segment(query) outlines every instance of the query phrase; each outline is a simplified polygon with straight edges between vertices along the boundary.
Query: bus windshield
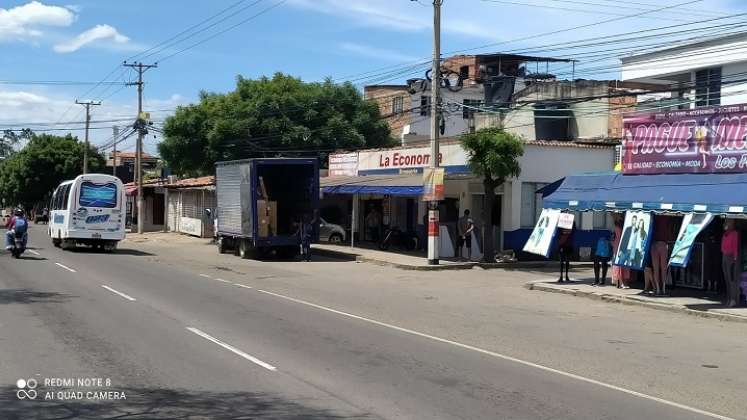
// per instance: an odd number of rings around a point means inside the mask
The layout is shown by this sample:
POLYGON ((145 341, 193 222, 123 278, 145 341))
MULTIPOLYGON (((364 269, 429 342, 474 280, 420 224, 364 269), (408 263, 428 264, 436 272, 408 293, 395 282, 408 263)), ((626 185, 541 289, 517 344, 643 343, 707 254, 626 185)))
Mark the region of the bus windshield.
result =
POLYGON ((81 186, 79 201, 79 206, 89 207, 112 208, 116 207, 117 203, 117 187, 115 183, 97 184, 88 181, 84 181, 81 186))

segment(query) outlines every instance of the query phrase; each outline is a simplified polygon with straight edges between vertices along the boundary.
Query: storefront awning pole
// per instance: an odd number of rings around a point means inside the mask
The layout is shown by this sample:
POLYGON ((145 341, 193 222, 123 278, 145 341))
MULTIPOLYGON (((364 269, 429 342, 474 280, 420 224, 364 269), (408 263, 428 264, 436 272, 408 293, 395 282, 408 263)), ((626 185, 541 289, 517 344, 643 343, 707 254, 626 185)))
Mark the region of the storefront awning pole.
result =
POLYGON ((358 194, 353 194, 352 216, 351 217, 351 232, 350 239, 351 249, 354 248, 354 241, 355 229, 357 222, 356 216, 357 212, 358 202, 358 194))

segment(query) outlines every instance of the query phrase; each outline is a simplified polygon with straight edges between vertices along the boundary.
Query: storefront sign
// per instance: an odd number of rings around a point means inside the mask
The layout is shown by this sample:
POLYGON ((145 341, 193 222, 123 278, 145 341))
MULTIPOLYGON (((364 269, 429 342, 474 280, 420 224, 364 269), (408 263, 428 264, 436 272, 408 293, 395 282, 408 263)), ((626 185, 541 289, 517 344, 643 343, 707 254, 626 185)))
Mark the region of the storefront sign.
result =
POLYGON ((625 221, 618 249, 613 264, 630 268, 636 270, 643 270, 648 254, 652 230, 651 228, 652 214, 647 212, 639 211, 628 211, 625 216, 625 221))
POLYGON ((689 261, 692 251, 694 242, 698 234, 714 219, 712 213, 698 214, 691 213, 684 216, 682 224, 676 241, 674 244, 669 262, 669 266, 680 267, 686 267, 689 261))
POLYGON ((710 107, 668 112, 639 114, 624 119, 624 130, 622 168, 623 174, 680 173, 706 173, 747 172, 747 104, 718 107, 710 107))
POLYGON ((358 153, 342 153, 340 154, 331 154, 328 159, 329 163, 329 169, 328 176, 332 177, 337 176, 357 176, 358 158, 358 153))
POLYGON ((444 168, 425 168, 423 174, 423 183, 424 191, 422 197, 422 201, 439 201, 444 200, 445 195, 444 182, 444 168))
MULTIPOLYGON (((370 151, 360 151, 358 157, 358 173, 365 172, 373 173, 377 172, 395 170, 404 170, 416 168, 424 168, 431 165, 431 159, 430 147, 370 151)), ((467 155, 460 144, 443 144, 439 150, 439 166, 447 167, 463 167, 467 172, 467 155)))
POLYGON ((538 221, 523 249, 523 251, 543 256, 548 257, 550 253, 550 247, 556 231, 561 213, 560 210, 548 209, 543 209, 541 213, 538 221))

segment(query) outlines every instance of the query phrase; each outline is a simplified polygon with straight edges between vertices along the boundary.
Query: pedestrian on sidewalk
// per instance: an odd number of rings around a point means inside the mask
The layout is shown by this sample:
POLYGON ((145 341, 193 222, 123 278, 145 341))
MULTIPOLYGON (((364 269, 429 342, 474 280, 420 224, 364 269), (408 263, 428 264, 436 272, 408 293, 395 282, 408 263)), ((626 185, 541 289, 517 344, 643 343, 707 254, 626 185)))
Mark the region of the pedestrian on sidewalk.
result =
POLYGON ((575 222, 571 229, 559 229, 558 252, 560 260, 560 275, 557 283, 570 282, 569 276, 570 262, 573 252, 573 236, 575 229, 575 222), (563 277, 564 268, 565 270, 565 281, 563 277))
POLYGON ((457 226, 458 230, 457 246, 458 252, 458 259, 463 261, 463 255, 462 250, 463 246, 466 246, 468 256, 466 260, 471 261, 471 239, 474 228, 474 222, 470 215, 470 210, 464 210, 464 216, 458 220, 457 226))
POLYGON ((593 265, 595 278, 593 286, 604 286, 606 279, 609 266, 609 262, 611 257, 612 247, 610 240, 610 231, 606 231, 598 238, 595 248, 594 246, 593 261, 593 265), (600 275, 600 270, 601 272, 601 278, 600 275))
POLYGON ((313 226, 311 218, 308 214, 304 214, 300 222, 299 223, 299 227, 297 233, 299 239, 299 243, 301 247, 301 253, 302 259, 308 262, 311 260, 311 242, 313 235, 313 226))
POLYGON ((740 303, 740 294, 737 259, 738 261, 739 234, 735 227, 735 219, 727 219, 724 226, 725 230, 722 236, 721 242, 722 262, 726 293, 726 306, 730 308, 735 307, 740 303))

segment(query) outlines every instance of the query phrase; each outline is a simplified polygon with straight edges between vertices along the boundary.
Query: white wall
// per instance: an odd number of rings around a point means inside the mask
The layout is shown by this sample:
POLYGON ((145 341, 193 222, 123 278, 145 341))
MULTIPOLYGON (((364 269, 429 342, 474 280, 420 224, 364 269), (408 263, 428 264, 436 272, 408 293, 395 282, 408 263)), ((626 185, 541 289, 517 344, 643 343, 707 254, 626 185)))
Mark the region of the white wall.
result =
POLYGON ((734 63, 747 62, 747 36, 740 39, 735 39, 707 44, 686 47, 637 56, 622 58, 622 80, 636 80, 692 71, 698 69, 734 63))
MULTIPOLYGON (((722 97, 721 101, 721 105, 730 105, 747 103, 747 82, 741 82, 726 85, 722 85, 721 92, 722 97)), ((730 81, 747 80, 747 61, 727 64, 722 67, 722 77, 725 83, 729 83, 730 81)))

